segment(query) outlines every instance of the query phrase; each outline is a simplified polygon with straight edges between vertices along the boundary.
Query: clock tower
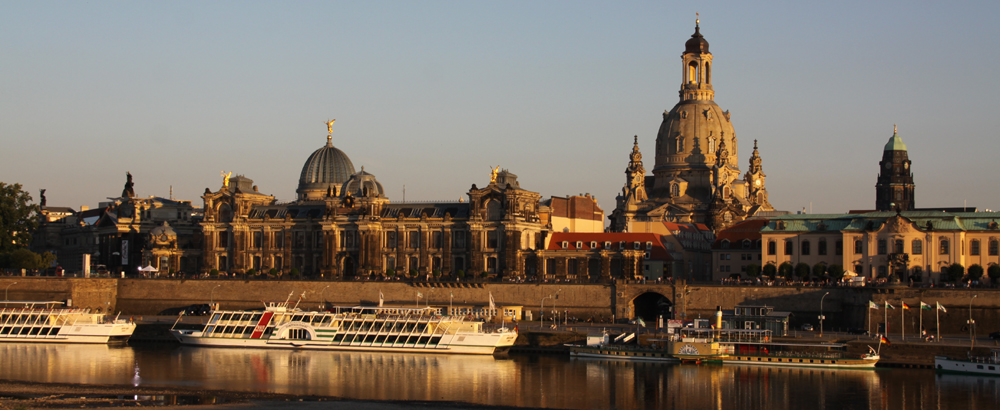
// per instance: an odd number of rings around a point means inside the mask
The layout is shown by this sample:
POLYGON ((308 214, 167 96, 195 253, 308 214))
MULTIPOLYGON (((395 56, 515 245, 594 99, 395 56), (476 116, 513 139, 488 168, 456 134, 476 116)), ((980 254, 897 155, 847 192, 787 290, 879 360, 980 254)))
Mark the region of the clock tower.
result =
POLYGON ((906 146, 899 137, 895 125, 894 133, 885 146, 882 159, 879 163, 880 171, 876 186, 876 210, 881 211, 892 211, 898 209, 902 211, 912 210, 915 208, 914 193, 915 187, 910 167, 911 163, 909 159, 906 146))

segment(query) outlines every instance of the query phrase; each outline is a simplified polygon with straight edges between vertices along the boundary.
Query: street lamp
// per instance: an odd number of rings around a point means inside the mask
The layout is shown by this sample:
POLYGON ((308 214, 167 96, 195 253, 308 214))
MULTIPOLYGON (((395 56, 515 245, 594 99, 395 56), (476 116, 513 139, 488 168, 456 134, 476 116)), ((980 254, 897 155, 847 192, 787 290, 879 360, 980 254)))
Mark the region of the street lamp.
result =
POLYGON ((558 325, 557 324, 557 320, 558 312, 556 308, 556 300, 558 300, 559 294, 561 291, 561 289, 558 289, 555 295, 553 302, 553 328, 558 325))
POLYGON ((213 288, 210 293, 210 308, 214 310, 215 309, 214 304, 214 290, 221 286, 221 284, 219 284, 214 287, 213 288))
POLYGON ((823 313, 823 301, 825 298, 829 293, 830 292, 826 292, 821 298, 820 309, 820 314, 819 319, 820 329, 819 336, 822 337, 823 335, 823 322, 825 318, 824 314, 823 313))
POLYGON ((979 295, 975 295, 970 299, 969 308, 969 318, 968 322, 970 333, 970 349, 974 347, 974 326, 975 322, 972 318, 972 312, 971 308, 973 300, 979 295))
POLYGON ((15 281, 15 282, 8 284, 6 288, 5 289, 5 301, 9 300, 8 299, 8 293, 9 287, 18 283, 18 282, 15 281))
POLYGON ((320 301, 323 305, 325 308, 325 293, 326 289, 330 287, 329 284, 322 289, 321 294, 320 301))
POLYGON ((548 295, 550 296, 546 296, 541 299, 540 308, 540 327, 544 327, 544 300, 549 298, 553 298, 553 295, 548 295))

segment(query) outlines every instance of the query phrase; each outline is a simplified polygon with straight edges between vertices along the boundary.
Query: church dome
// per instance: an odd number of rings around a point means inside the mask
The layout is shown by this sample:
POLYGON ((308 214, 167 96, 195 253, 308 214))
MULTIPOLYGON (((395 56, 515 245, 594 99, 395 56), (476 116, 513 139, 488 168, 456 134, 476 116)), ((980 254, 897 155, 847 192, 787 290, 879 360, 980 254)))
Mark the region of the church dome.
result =
POLYGON ((705 39, 700 33, 700 28, 696 23, 695 33, 691 37, 685 44, 685 54, 689 53, 702 54, 709 54, 709 43, 705 39))
POLYGON ((374 175, 365 171, 363 166, 361 171, 351 176, 343 185, 340 197, 345 197, 350 195, 356 198, 369 197, 385 198, 383 186, 376 180, 374 175))
POLYGON ((322 199, 330 189, 334 195, 338 194, 340 186, 350 178, 355 172, 353 164, 346 154, 332 145, 332 137, 328 136, 326 145, 312 153, 303 166, 300 177, 297 192, 300 200, 322 199))
POLYGON ((884 147, 884 151, 907 151, 906 145, 898 135, 894 125, 894 134, 889 140, 884 147))

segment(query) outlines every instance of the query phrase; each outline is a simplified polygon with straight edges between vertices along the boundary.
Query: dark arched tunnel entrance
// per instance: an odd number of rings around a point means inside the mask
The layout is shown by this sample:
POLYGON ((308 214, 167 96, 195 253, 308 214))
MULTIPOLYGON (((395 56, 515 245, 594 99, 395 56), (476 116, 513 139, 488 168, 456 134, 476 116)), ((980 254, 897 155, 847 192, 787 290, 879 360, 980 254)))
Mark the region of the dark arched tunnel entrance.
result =
POLYGON ((662 316, 664 320, 670 319, 673 303, 663 295, 655 292, 647 292, 638 296, 632 301, 634 316, 637 318, 641 318, 646 322, 651 324, 655 322, 657 318, 662 316))

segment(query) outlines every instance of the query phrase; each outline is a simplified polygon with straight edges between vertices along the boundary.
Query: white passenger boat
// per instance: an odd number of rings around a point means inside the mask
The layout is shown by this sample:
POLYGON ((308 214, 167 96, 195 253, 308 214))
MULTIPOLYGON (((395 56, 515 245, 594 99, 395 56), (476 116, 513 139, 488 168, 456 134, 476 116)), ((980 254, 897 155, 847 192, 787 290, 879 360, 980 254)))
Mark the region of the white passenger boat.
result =
POLYGON ((87 309, 58 307, 64 302, 52 301, 2 301, 0 311, 0 342, 41 343, 78 343, 115 344, 127 342, 136 327, 132 321, 112 317, 99 313, 92 313, 87 309))
POLYGON ((290 307, 288 301, 267 303, 264 310, 212 311, 207 322, 202 330, 170 329, 180 343, 187 345, 224 347, 280 348, 326 350, 475 354, 490 354, 505 353, 514 343, 518 332, 503 327, 488 332, 484 323, 451 316, 441 316, 437 308, 371 307, 339 307, 326 312, 309 312, 290 307))
POLYGON ((1000 376, 1000 350, 992 350, 989 356, 970 356, 966 359, 952 359, 941 356, 935 356, 935 369, 940 372, 983 375, 987 375, 1000 376))

